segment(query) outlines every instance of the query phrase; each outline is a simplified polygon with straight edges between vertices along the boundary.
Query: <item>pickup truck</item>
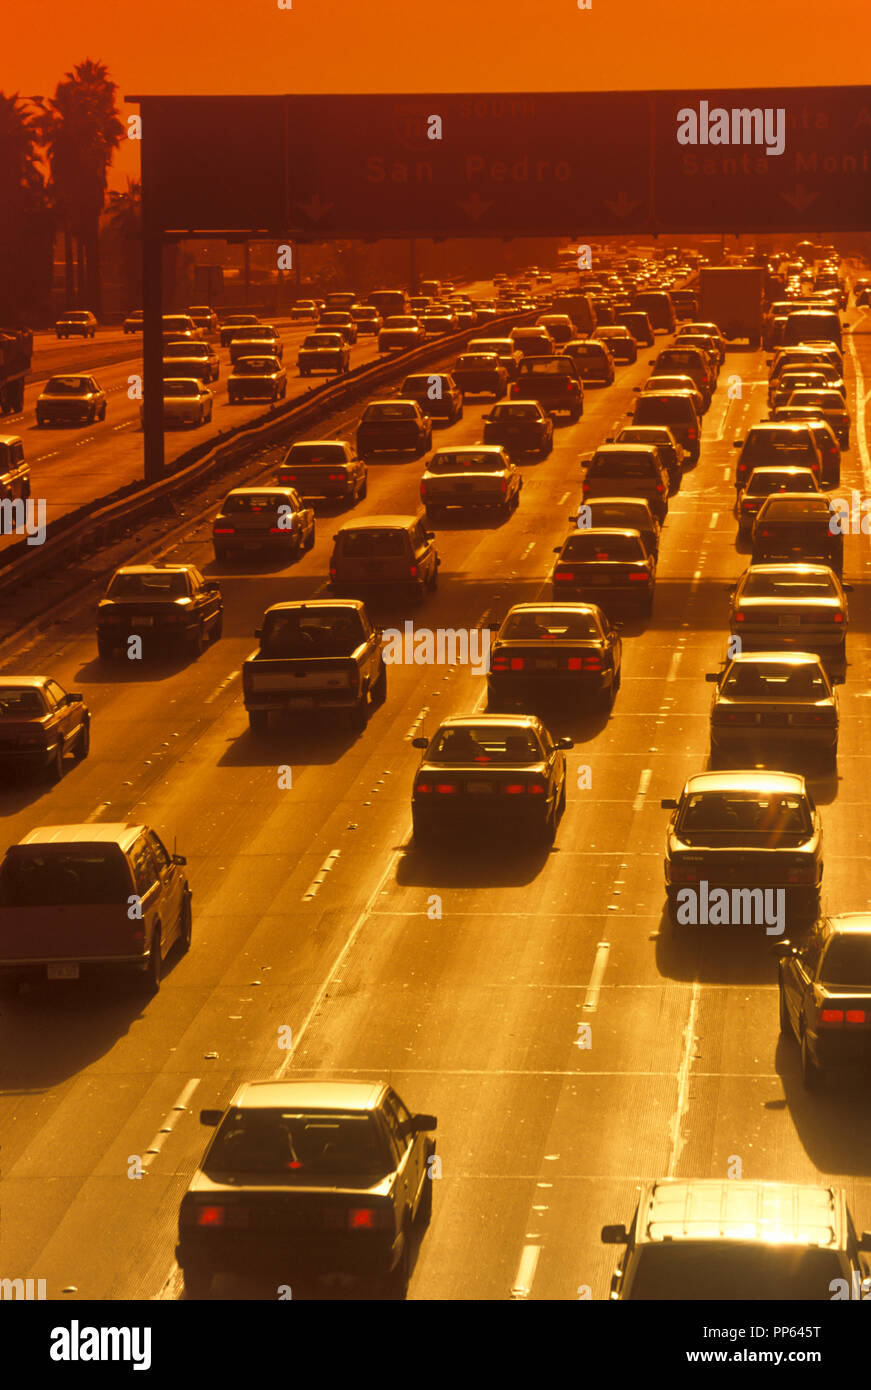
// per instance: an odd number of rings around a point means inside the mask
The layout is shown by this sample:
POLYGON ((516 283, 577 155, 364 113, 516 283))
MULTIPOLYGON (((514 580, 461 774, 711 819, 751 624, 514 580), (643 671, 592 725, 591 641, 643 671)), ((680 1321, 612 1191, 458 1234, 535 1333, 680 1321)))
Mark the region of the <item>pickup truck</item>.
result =
POLYGON ((382 633, 371 625, 362 600, 332 600, 278 603, 267 610, 261 627, 254 632, 261 645, 242 663, 243 696, 252 731, 265 731, 270 711, 307 712, 322 708, 347 710, 354 730, 365 729, 370 701, 380 704, 386 699, 387 680, 382 633))

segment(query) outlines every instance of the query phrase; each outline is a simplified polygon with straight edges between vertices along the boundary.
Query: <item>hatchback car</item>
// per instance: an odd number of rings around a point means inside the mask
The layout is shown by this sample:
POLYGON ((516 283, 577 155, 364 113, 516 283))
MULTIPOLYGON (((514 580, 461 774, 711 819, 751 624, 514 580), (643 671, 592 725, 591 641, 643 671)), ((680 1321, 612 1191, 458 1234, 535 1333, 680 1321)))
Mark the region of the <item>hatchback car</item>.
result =
POLYGON ((575 340, 563 346, 561 351, 573 361, 579 377, 584 382, 600 382, 606 385, 613 384, 616 375, 613 355, 606 341, 593 338, 581 340, 575 340))

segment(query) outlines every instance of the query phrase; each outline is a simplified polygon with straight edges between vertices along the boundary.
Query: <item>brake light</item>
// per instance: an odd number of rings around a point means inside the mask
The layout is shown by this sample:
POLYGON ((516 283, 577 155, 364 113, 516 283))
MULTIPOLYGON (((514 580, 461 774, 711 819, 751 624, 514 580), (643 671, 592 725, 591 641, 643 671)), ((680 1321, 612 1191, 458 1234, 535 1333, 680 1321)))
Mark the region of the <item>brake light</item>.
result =
POLYGON ((810 858, 806 861, 798 861, 789 872, 787 881, 790 883, 806 883, 814 881, 816 872, 814 863, 810 858))
POLYGON ((344 474, 333 473, 333 474, 328 475, 328 480, 333 481, 342 481, 346 479, 344 474))
POLYGON ((415 792, 421 794, 430 794, 433 790, 433 784, 430 782, 418 782, 415 787, 415 792))
POLYGON ((436 785, 435 789, 438 794, 444 794, 446 795, 458 793, 459 789, 459 784, 453 783, 444 783, 436 785))
POLYGON ((745 620, 745 616, 742 612, 737 612, 734 616, 734 621, 737 623, 743 623, 745 620))
POLYGON ((579 670, 583 669, 583 662, 581 657, 569 657, 567 663, 568 670, 579 670))
POLYGON ((688 439, 693 440, 697 439, 697 432, 695 428, 691 427, 688 431, 688 439))
POLYGON ((234 528, 224 527, 219 527, 215 526, 213 529, 213 535, 228 535, 235 534, 234 528))
POLYGON ((226 1209, 221 1206, 212 1206, 202 1205, 197 1208, 196 1215, 196 1224, 202 1227, 206 1226, 211 1227, 224 1226, 226 1216, 226 1209))
POLYGON ((575 578, 574 572, 564 571, 557 571, 554 576, 554 580, 557 582, 573 582, 575 578))
POLYGON ((522 657, 512 657, 510 660, 510 670, 522 670, 525 666, 525 659, 522 657))
POLYGON ((501 789, 503 793, 511 795, 522 794, 526 791, 526 784, 521 783, 519 784, 503 784, 501 789))
POLYGON ((820 1016, 820 1022, 828 1024, 844 1023, 844 1011, 835 1009, 822 1009, 820 1016))
POLYGON ((662 493, 664 489, 662 484, 661 483, 656 485, 656 490, 658 493, 662 493))
POLYGON ((496 671, 503 671, 509 669, 508 664, 508 658, 505 656, 494 656, 491 661, 491 670, 496 671))
POLYGON ((600 656, 590 656, 585 659, 584 664, 585 669, 592 670, 602 670, 602 662, 600 656))
POLYGON ((646 570, 642 571, 636 571, 630 572, 629 577, 630 580, 645 582, 649 582, 649 575, 646 570))
POLYGON ((843 613, 839 610, 835 610, 831 615, 831 620, 836 623, 843 623, 844 619, 843 613))
POLYGON ((507 491, 507 480, 504 478, 500 479, 500 485, 501 491, 504 495, 507 491))
POLYGON ((337 574, 337 570, 335 566, 330 566, 330 578, 335 579, 337 574))
POLYGON ((376 1212, 374 1208, 364 1208, 349 1208, 348 1213, 348 1230, 355 1230, 366 1229, 371 1230, 376 1229, 376 1212))
POLYGON ((415 578, 418 576, 418 566, 415 564, 410 564, 409 571, 410 577, 415 578))
POLYGON ((846 1010, 846 1023, 852 1023, 863 1024, 867 1021, 865 1010, 854 1010, 846 1010))
POLYGON ((425 499, 426 493, 426 485, 424 481, 421 481, 420 488, 420 495, 422 499, 425 499))

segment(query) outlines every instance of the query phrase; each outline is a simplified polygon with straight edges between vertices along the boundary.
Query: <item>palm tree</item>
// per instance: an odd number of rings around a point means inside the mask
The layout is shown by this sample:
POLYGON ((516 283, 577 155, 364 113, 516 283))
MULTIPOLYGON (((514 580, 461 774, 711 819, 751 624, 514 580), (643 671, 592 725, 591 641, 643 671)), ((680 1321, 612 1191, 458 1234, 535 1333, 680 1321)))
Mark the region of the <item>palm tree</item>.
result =
POLYGON ((78 294, 99 316, 102 298, 99 253, 99 222, 105 200, 107 173, 113 154, 125 133, 114 102, 117 86, 110 78, 105 64, 88 60, 78 64, 57 86, 53 98, 46 102, 40 128, 50 162, 52 195, 64 230, 67 298, 73 300, 73 240, 78 250, 78 294))
POLYGON ((15 324, 38 306, 46 307, 50 293, 52 224, 39 154, 40 132, 39 120, 28 109, 17 92, 10 96, 0 93, 0 321, 15 324))

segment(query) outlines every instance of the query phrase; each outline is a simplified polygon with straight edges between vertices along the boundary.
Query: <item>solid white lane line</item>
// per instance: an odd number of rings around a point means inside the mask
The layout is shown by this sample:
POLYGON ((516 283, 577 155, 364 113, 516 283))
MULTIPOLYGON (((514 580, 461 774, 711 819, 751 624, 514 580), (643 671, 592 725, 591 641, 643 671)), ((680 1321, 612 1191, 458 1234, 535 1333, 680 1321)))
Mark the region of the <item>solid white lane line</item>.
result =
POLYGON ((632 804, 633 813, 639 811, 644 802, 646 793, 649 786, 652 774, 652 769, 646 768, 641 773, 637 792, 632 804))
POLYGON ((667 1178, 675 1176, 679 1159, 685 1144, 682 1128, 683 1120, 689 1105, 689 1084, 694 1052, 696 1044, 696 1026, 700 996, 700 983, 696 979, 693 983, 693 989, 689 1012, 683 1038, 683 1052, 678 1075, 678 1093, 676 1107, 670 1122, 671 1154, 666 1174, 667 1178))
POLYGON ((514 1283, 512 1287, 510 1297, 514 1299, 525 1299, 529 1296, 534 1278, 541 1249, 539 1245, 526 1245, 523 1249, 514 1283))
POLYGON ((596 954, 583 1005, 583 1012, 595 1012, 598 1004, 601 985, 608 962, 610 950, 610 943, 605 941, 597 943, 596 954))
POLYGON ((714 529, 718 520, 719 512, 714 511, 711 515, 709 523, 709 529, 714 529))
POLYGON ((666 679, 667 682, 672 682, 676 679, 677 673, 683 654, 683 650, 676 650, 672 655, 666 679))

